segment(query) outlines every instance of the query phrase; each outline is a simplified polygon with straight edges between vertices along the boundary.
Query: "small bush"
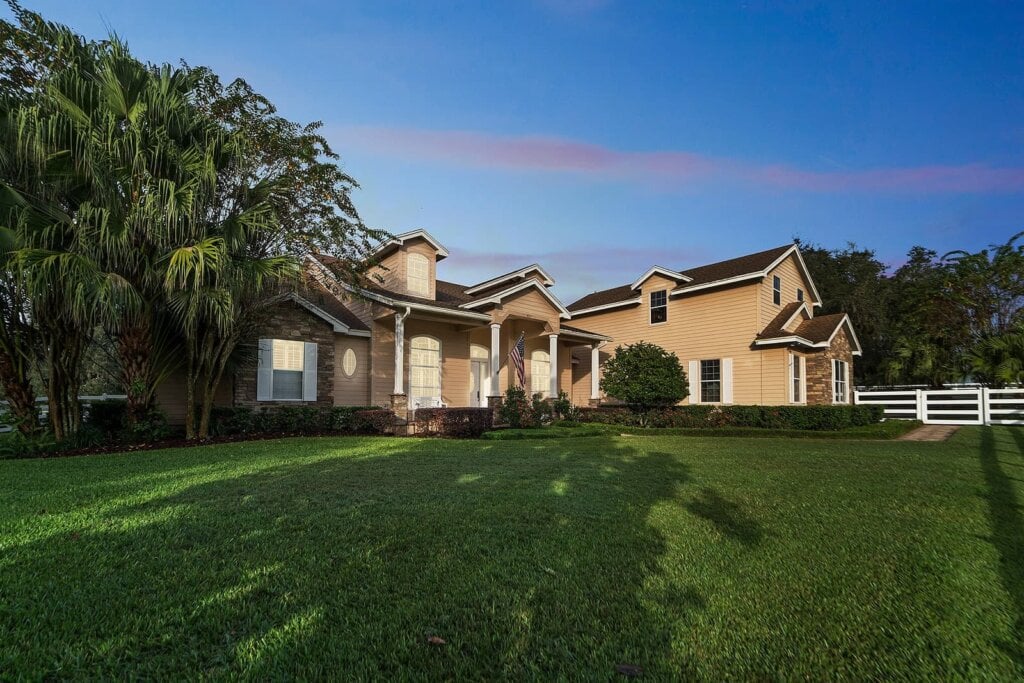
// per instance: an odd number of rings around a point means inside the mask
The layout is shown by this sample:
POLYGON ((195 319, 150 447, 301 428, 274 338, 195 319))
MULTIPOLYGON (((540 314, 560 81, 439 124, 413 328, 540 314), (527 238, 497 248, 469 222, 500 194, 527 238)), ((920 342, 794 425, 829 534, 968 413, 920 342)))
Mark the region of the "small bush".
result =
POLYGON ((433 435, 457 438, 477 438, 492 427, 492 411, 488 408, 420 408, 414 412, 414 421, 417 435, 433 435))
POLYGON ((608 395, 643 411, 653 407, 674 405, 687 396, 688 390, 686 375, 677 356, 655 344, 642 342, 616 347, 614 356, 604 364, 600 386, 608 395))
POLYGON ((537 426, 533 404, 527 398, 525 390, 520 387, 509 387, 506 391, 501 405, 498 411, 498 418, 500 423, 511 428, 528 428, 537 426))
POLYGON ((356 433, 365 434, 393 434, 397 420, 395 414, 392 410, 381 409, 355 411, 353 415, 351 425, 351 430, 356 433))
POLYGON ((352 406, 276 406, 258 410, 246 407, 215 406, 211 412, 210 435, 221 436, 287 434, 352 433, 360 430, 355 423, 355 415, 359 412, 378 409, 376 407, 352 406))
POLYGON ((85 407, 84 425, 95 429, 106 435, 118 435, 125 427, 126 401, 117 399, 91 403, 85 407))
POLYGON ((566 392, 561 391, 558 396, 552 403, 553 412, 557 420, 567 423, 574 423, 579 421, 580 415, 579 409, 573 405, 570 398, 566 392))

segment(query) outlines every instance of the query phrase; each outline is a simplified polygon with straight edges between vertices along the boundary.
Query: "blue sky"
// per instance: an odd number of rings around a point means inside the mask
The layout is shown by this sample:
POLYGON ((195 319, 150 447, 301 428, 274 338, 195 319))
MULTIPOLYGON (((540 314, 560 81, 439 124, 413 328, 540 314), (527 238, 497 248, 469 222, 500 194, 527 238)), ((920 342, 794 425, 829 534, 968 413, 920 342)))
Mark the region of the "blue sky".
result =
POLYGON ((651 264, 682 268, 783 244, 795 237, 834 248, 853 240, 896 265, 911 245, 922 244, 942 251, 999 243, 1024 227, 1024 3, 875 2, 616 2, 609 0, 526 0, 500 3, 368 2, 31 2, 26 6, 94 38, 116 30, 142 59, 210 65, 225 78, 243 77, 275 102, 286 117, 322 121, 347 170, 362 183, 355 200, 368 223, 396 232, 425 227, 453 251, 440 276, 468 282, 539 260, 558 281, 557 293, 567 301, 591 290, 630 281, 651 264))

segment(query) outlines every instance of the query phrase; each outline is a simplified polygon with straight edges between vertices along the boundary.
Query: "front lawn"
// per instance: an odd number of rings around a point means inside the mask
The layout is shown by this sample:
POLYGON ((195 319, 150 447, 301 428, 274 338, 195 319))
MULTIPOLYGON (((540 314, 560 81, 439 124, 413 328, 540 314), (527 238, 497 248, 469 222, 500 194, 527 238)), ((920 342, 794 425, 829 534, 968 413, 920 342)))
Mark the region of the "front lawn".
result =
POLYGON ((642 667, 647 678, 1018 678, 1024 674, 1024 428, 969 428, 945 443, 639 436, 494 442, 369 438, 312 438, 49 460, 0 461, 0 678, 134 677, 531 678, 608 679, 620 664, 642 667))

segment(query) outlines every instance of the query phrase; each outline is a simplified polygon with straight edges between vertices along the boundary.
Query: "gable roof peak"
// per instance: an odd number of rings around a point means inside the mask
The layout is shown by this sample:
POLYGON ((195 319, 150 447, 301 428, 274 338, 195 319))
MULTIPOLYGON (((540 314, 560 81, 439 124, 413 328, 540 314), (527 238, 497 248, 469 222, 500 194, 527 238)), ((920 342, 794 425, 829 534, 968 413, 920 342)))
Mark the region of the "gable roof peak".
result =
POLYGON ((449 255, 449 250, 427 231, 425 229, 419 228, 403 233, 395 235, 380 244, 370 251, 371 255, 378 255, 394 247, 399 247, 409 241, 415 239, 422 239, 429 243, 437 252, 437 260, 441 260, 449 255))

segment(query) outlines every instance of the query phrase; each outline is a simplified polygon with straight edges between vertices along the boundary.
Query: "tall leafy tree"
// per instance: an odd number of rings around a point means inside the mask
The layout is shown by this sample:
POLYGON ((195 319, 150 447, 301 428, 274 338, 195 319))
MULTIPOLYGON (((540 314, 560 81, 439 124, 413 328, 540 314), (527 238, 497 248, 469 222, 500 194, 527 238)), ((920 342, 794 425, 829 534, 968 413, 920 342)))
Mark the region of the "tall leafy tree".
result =
POLYGON ((857 380, 869 383, 879 381, 882 363, 890 344, 887 310, 891 292, 885 277, 886 265, 877 259, 875 252, 850 243, 844 248, 831 250, 812 244, 800 244, 801 252, 823 299, 820 314, 848 313, 864 349, 864 354, 855 365, 857 380))

